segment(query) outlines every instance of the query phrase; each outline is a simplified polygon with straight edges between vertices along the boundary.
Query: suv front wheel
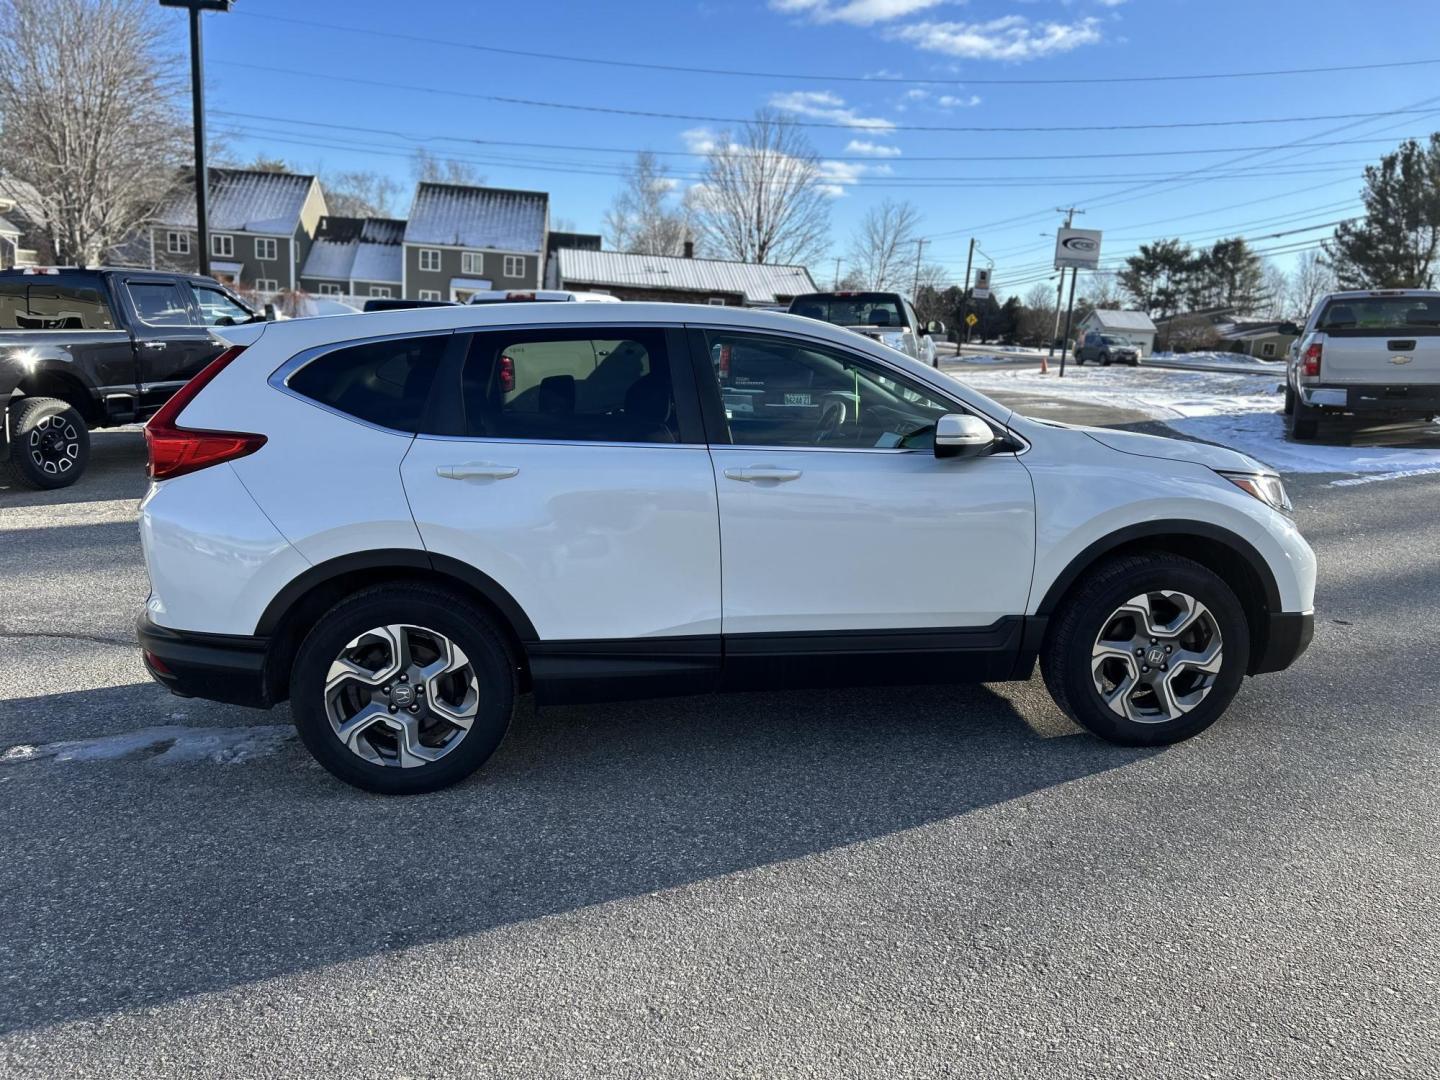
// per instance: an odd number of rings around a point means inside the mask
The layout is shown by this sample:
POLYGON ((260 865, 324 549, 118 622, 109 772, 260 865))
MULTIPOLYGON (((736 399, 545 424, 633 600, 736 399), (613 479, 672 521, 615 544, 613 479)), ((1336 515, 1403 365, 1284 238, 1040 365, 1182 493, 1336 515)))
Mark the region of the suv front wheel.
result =
POLYGON ((1189 559, 1157 551, 1154 555, 1117 557, 1096 568, 1057 610, 1041 659, 1042 676, 1052 696, 1065 714, 1098 736, 1123 745, 1151 746, 1173 743, 1195 735, 1217 721, 1238 690, 1249 661, 1249 627, 1240 603, 1231 588, 1212 571, 1189 559))
POLYGON ((498 747, 509 727, 516 694, 516 666, 504 637, 484 614, 445 591, 419 583, 378 586, 355 594, 323 614, 301 644, 292 669, 290 689, 292 713, 303 743, 328 771, 351 785, 385 794, 411 794, 437 790, 464 779, 485 763, 498 747))

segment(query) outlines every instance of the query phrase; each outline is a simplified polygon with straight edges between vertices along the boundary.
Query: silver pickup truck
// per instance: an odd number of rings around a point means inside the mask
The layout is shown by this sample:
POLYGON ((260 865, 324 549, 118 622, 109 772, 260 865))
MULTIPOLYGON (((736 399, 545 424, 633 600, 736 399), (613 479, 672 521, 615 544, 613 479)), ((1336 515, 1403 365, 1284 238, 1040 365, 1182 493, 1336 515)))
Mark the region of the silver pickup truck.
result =
POLYGON ((1320 298, 1288 360, 1284 410, 1289 434, 1296 440, 1314 439, 1322 416, 1431 420, 1440 414, 1440 291, 1411 289, 1336 292, 1320 298))

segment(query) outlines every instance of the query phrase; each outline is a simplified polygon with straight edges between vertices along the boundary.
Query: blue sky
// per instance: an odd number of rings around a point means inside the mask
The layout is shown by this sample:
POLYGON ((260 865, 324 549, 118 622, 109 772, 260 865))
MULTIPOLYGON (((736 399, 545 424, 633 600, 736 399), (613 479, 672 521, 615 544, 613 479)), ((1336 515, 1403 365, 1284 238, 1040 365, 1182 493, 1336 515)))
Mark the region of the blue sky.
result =
POLYGON ((920 209, 931 258, 961 277, 971 234, 994 261, 997 286, 1043 277, 1055 207, 1074 204, 1088 211, 1075 224, 1104 230, 1106 260, 1121 257, 1141 241, 1174 234, 1205 244, 1220 234, 1245 233, 1287 266, 1294 248, 1317 241, 1327 231, 1289 232, 1354 213, 1361 169, 1404 137, 1440 128, 1440 64, 1258 78, 1034 86, 1019 81, 1269 71, 1440 59, 1440 5, 1403 0, 1374 5, 1308 0, 711 0, 693 5, 640 0, 623 4, 510 3, 239 0, 233 13, 205 17, 211 128, 227 130, 236 155, 269 154, 312 170, 377 169, 410 185, 408 153, 420 142, 438 154, 471 159, 492 185, 550 191, 553 216, 594 232, 620 181, 612 174, 642 148, 662 152, 682 184, 698 171, 701 159, 684 155, 761 105, 779 105, 801 121, 833 125, 807 129, 830 178, 836 255, 865 210, 886 197, 911 199, 920 209), (1201 123, 1408 110, 1430 113, 1243 125, 1081 131, 1078 127, 1201 123), (475 46, 671 65, 673 72, 606 66, 485 52, 475 46), (500 102, 486 96, 718 119, 642 116, 500 102), (906 129, 1051 127, 1063 130, 1016 132, 906 129), (449 141, 445 138, 601 149, 559 149, 449 141), (704 74, 697 67, 770 73, 757 77, 704 74), (1347 144, 1301 149, 1289 145, 1304 140, 1347 144))

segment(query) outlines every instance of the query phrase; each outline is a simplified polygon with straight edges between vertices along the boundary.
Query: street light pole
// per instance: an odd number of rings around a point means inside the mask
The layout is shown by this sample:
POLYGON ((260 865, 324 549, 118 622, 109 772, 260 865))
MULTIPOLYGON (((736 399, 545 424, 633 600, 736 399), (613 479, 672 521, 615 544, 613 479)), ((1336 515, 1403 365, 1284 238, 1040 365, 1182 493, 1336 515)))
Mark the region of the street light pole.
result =
POLYGON ((188 9, 191 68, 196 214, 198 253, 198 270, 201 275, 210 276, 210 251, 208 213, 208 170, 206 162, 206 146, 203 69, 203 42, 200 18, 202 11, 229 12, 233 0, 158 0, 161 6, 188 9))

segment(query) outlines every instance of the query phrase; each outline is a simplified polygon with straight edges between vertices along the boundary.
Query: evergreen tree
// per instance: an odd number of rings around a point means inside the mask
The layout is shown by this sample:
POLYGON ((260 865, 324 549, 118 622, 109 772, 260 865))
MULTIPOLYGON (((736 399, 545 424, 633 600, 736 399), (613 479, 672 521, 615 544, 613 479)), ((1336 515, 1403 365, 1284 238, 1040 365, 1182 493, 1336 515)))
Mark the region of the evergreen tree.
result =
POLYGON ((1193 268, 1194 254, 1188 245, 1176 238, 1140 246, 1138 254, 1127 258, 1125 268, 1118 273, 1119 283, 1141 309, 1155 317, 1164 317, 1174 314, 1182 305, 1193 268))
POLYGON ((1435 286, 1437 257, 1440 253, 1440 133, 1435 133, 1425 145, 1410 139, 1365 171, 1364 216, 1360 221, 1341 224, 1323 250, 1341 288, 1431 288, 1435 286))

